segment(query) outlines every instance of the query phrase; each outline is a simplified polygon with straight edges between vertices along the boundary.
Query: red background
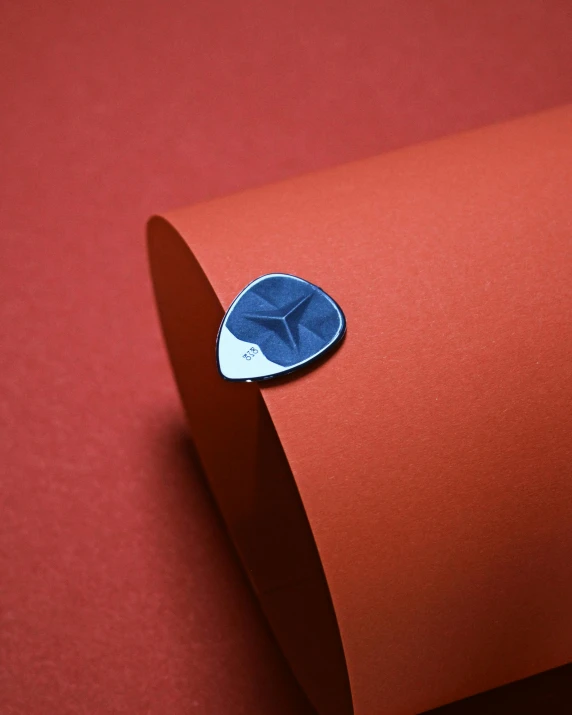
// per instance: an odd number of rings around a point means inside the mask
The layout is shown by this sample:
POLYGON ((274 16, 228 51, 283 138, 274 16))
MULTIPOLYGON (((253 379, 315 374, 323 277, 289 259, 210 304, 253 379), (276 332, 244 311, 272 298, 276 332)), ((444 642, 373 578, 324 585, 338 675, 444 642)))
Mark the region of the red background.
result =
MULTIPOLYGON (((157 326, 144 252, 143 227, 151 213, 572 100, 572 9, 568 0, 435 0, 328 2, 245 0, 241 2, 40 2, 4 0, 1 13, 0 72, 3 103, 0 124, 3 145, 0 334, 1 591, 0 712, 19 715, 89 713, 311 714, 310 710, 271 639, 236 562, 193 457, 157 326)), ((520 692, 519 712, 554 712, 571 692, 567 668, 444 710, 442 714, 506 712, 520 692)))

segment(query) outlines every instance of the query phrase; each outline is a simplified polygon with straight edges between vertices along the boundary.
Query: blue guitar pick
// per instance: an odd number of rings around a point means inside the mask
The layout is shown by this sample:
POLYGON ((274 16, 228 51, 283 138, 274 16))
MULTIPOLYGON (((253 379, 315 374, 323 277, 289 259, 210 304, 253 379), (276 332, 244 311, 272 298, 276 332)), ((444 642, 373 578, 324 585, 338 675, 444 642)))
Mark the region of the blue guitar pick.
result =
POLYGON ((217 362, 220 373, 226 379, 236 381, 264 380, 290 373, 307 365, 334 347, 345 336, 346 324, 344 314, 336 302, 320 288, 300 278, 286 274, 274 273, 262 276, 252 282, 238 295, 229 308, 222 322, 217 339, 217 362))

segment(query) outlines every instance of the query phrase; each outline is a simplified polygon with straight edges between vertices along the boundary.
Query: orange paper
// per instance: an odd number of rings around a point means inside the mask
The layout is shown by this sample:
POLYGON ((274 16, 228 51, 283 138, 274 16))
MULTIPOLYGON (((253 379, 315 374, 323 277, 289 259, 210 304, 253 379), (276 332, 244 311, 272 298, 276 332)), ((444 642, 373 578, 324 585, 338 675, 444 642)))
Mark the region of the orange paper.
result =
POLYGON ((294 671, 321 714, 411 715, 572 660, 572 121, 569 107, 225 198, 152 219, 148 227, 151 267, 165 337, 193 436, 211 486, 263 608, 294 671), (347 337, 337 353, 302 375, 265 385, 227 383, 216 373, 215 338, 225 309, 248 282, 268 272, 290 272, 322 287, 340 304, 347 317, 347 337))

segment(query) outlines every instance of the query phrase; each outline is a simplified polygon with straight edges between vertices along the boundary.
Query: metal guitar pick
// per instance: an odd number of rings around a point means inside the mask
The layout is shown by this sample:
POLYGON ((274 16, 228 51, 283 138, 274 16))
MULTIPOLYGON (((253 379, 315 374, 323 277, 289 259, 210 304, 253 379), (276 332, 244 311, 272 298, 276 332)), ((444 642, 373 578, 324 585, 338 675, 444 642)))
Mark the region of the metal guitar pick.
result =
POLYGON ((221 375, 228 380, 239 381, 264 380, 290 373, 309 364, 339 343, 345 333, 346 321, 342 311, 335 301, 321 289, 305 280, 288 274, 273 273, 259 277, 247 286, 231 304, 222 322, 217 339, 217 363, 221 375))

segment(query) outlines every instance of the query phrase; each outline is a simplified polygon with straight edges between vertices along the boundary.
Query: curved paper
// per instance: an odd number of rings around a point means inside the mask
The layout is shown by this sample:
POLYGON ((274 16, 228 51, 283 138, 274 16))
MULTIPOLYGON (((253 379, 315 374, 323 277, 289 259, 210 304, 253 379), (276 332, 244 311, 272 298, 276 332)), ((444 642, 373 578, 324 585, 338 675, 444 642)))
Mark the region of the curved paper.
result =
POLYGON ((153 276, 165 337, 193 436, 215 495, 257 593, 290 663, 321 715, 337 713, 409 715, 569 662, 572 658, 572 438, 572 236, 572 108, 562 109, 189 208, 151 222, 149 236, 153 276), (342 305, 351 327, 343 346, 319 368, 288 382, 251 384, 221 380, 212 349, 225 310, 253 275, 269 274, 276 266, 324 287, 342 305))

